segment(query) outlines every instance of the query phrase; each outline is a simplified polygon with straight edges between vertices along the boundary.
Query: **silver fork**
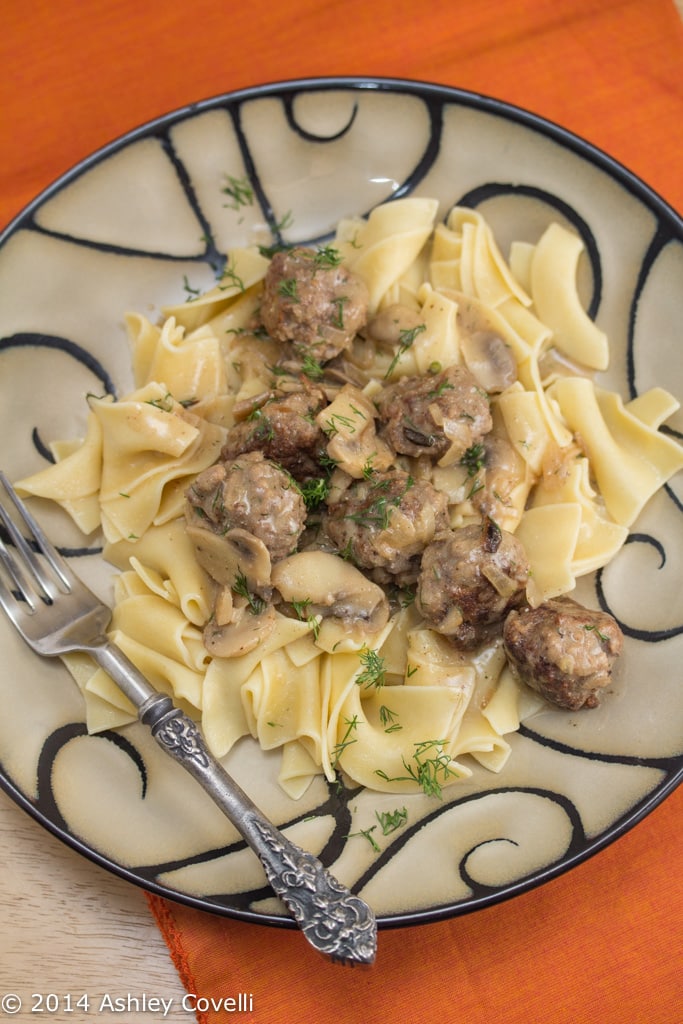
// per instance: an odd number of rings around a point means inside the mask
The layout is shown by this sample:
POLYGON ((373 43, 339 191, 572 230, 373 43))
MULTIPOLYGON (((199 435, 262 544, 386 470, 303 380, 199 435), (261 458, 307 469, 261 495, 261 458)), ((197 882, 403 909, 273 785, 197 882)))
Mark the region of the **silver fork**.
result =
POLYGON ((39 655, 52 657, 80 650, 91 655, 135 705, 140 721, 149 728, 159 745, 198 781, 259 857, 273 891, 281 897, 300 929, 313 947, 337 962, 371 964, 376 957, 377 925, 371 908, 346 888, 315 857, 291 842, 266 818, 208 750, 195 723, 173 704, 171 698, 155 690, 120 649, 110 642, 105 633, 112 612, 77 578, 18 496, 1 470, 0 481, 7 497, 0 492, 0 520, 7 536, 0 535, 0 605, 28 645, 39 655))

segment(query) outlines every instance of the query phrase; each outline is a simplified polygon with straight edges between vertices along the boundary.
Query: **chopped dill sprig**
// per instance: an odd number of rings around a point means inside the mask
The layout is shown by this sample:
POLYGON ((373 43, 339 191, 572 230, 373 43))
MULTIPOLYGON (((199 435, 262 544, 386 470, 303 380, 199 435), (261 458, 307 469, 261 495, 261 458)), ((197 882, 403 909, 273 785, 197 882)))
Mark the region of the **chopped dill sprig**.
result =
POLYGON ((379 689, 385 684, 386 676, 385 659, 379 655, 378 651, 364 646, 359 653, 359 657, 363 670, 358 676, 356 680, 357 684, 367 689, 372 687, 379 689))
POLYGON ((261 614, 267 608, 267 602, 259 596, 254 594, 249 590, 247 578, 243 572, 239 572, 235 578, 232 587, 234 593, 245 598, 248 604, 250 612, 255 615, 261 614))
POLYGON ((243 207, 253 205, 254 201, 254 191, 246 175, 240 178, 237 178, 231 175, 226 175, 227 184, 221 191, 230 198, 230 202, 223 205, 236 211, 243 207))
POLYGON ((391 376, 402 355, 410 348, 419 334, 426 330, 426 324, 420 324, 410 329, 402 329, 399 333, 399 342, 397 350, 394 357, 385 374, 385 379, 391 376))
POLYGON ((351 719, 346 718, 344 722, 347 727, 342 739, 334 747, 331 752, 331 767, 336 771, 341 756, 344 750, 350 745, 356 742, 356 737, 351 734, 357 729, 358 723, 358 716, 354 715, 351 719))
POLYGON ((415 751, 410 762, 402 757, 403 764, 407 774, 403 776, 389 777, 382 769, 376 769, 375 773, 386 782, 415 782, 423 791, 427 795, 442 799, 442 785, 451 777, 457 777, 458 773, 451 766, 451 759, 444 749, 445 740, 429 740, 415 743, 415 751))
POLYGON ((406 824, 408 816, 407 808, 405 807, 398 808, 391 812, 374 812, 382 831, 383 836, 389 835, 406 824))

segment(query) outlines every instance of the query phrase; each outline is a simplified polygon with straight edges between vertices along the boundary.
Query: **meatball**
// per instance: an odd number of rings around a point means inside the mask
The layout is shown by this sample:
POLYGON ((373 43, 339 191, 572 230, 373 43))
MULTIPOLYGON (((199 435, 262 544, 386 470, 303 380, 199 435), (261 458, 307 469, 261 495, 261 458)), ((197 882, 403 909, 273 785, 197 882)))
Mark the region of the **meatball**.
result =
POLYGON ((600 704, 601 691, 610 683, 613 665, 623 647, 623 634, 612 616, 604 612, 589 610, 570 598, 562 597, 549 600, 535 609, 527 608, 512 611, 507 617, 503 632, 504 644, 510 666, 516 677, 554 704, 566 709, 595 708, 600 704))
POLYGON ((221 452, 221 459, 225 461, 234 459, 242 453, 259 450, 269 459, 281 465, 297 480, 302 482, 320 475, 320 459, 325 456, 327 440, 325 434, 315 422, 315 416, 328 402, 321 388, 303 385, 300 389, 285 393, 272 392, 270 397, 245 419, 231 427, 221 452))
POLYGON ((264 327, 272 338, 282 343, 290 343, 299 356, 309 355, 320 363, 327 362, 349 347, 357 332, 367 321, 369 294, 364 281, 341 264, 335 249, 313 250, 299 247, 274 254, 265 277, 260 315, 264 327))
POLYGON ((500 630, 506 614, 524 599, 529 573, 529 565, 525 550, 513 535, 501 529, 488 518, 483 524, 463 527, 436 538, 426 549, 422 558, 416 600, 418 609, 430 627, 449 638, 458 648, 469 649, 489 640, 500 630))
POLYGON ((468 369, 462 366, 454 366, 436 375, 405 377, 386 387, 375 399, 382 423, 380 435, 399 453, 415 457, 426 454, 438 460, 450 451, 449 461, 456 461, 492 429, 492 421, 488 398, 468 369))
POLYGON ((421 553, 437 532, 447 527, 446 497, 427 482, 415 480, 400 469, 373 473, 369 479, 354 480, 335 502, 328 507, 324 524, 327 535, 340 552, 351 559, 357 566, 371 571, 376 580, 384 583, 394 579, 404 585, 416 578, 421 553))
POLYGON ((234 460, 216 464, 200 473, 187 492, 187 520, 219 534, 235 528, 246 530, 262 541, 274 562, 294 551, 305 526, 306 510, 301 493, 287 473, 264 457, 262 452, 252 452, 241 455, 234 460))

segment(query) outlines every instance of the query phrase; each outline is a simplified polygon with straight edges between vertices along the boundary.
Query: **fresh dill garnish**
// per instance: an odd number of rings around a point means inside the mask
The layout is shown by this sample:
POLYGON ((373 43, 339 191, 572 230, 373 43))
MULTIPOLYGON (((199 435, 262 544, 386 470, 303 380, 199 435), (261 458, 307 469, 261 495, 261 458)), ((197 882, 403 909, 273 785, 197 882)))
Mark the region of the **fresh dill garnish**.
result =
POLYGON ((385 374, 385 378, 391 376, 400 358, 412 345, 419 334, 426 330, 426 324, 421 324, 409 329, 402 329, 399 333, 399 341, 397 350, 394 357, 385 374))
POLYGON ((481 490, 484 488, 484 483, 480 478, 476 478, 473 483, 471 489, 467 495, 467 499, 470 499, 481 490))
POLYGON ((336 771, 341 756, 344 750, 350 745, 356 742, 356 737, 352 735, 358 725, 358 716, 354 715, 351 719, 346 718, 344 722, 347 727, 342 739, 334 747, 331 752, 331 767, 336 771))
POLYGON ((446 740, 430 740, 414 743, 415 751, 411 762, 406 761, 405 757, 401 758, 407 774, 403 776, 389 777, 382 769, 376 769, 375 773, 386 782, 397 782, 411 781, 419 785, 426 795, 442 798, 442 784, 452 777, 457 777, 458 773, 451 766, 451 758, 443 749, 446 740))
POLYGON ((336 312, 332 322, 335 327, 339 329, 344 329, 344 320, 343 316, 344 306, 349 300, 347 296, 340 296, 332 300, 333 303, 336 307, 336 312))
POLYGON ((342 256, 338 249, 333 246, 330 245, 318 247, 313 258, 315 263, 319 266, 324 267, 336 267, 342 262, 342 256))
POLYGON ((283 243, 276 242, 268 246, 262 245, 258 245, 258 251, 260 255, 267 259, 272 259, 277 253, 286 251, 291 247, 283 243))
POLYGON ((230 198, 231 202, 224 204, 226 207, 237 211, 242 207, 253 205, 254 199, 254 191, 246 175, 241 178, 237 178, 231 175, 226 175, 227 184, 221 191, 230 198))
POLYGON ((315 510, 324 502, 328 495, 330 487, 327 479, 323 477, 319 477, 301 482, 298 486, 300 492, 303 498, 307 511, 311 512, 315 510))
POLYGON ((169 412, 173 411, 174 405, 173 397, 170 392, 167 392, 163 397, 147 401, 145 404, 148 404, 160 410, 160 411, 169 412))
POLYGON ((348 834, 347 838, 351 838, 356 836, 365 838, 376 852, 380 852, 381 848, 372 835, 372 832, 377 828, 376 824, 366 829, 362 829, 357 832, 348 834))
POLYGON ((471 477, 475 476, 485 465, 485 448, 482 442, 474 444, 465 451, 461 457, 460 464, 467 468, 468 476, 471 477))
POLYGON ((397 808, 393 811, 389 812, 374 812, 382 831, 383 836, 389 835, 406 824, 408 816, 407 808, 405 806, 401 808, 397 808))
POLYGON ((366 460, 362 468, 362 475, 363 479, 368 480, 371 478, 376 471, 372 465, 373 461, 376 456, 376 453, 372 453, 366 460))
POLYGON ((249 590, 247 578, 243 572, 239 572, 236 576, 232 586, 234 593, 245 598, 252 614, 257 615, 262 613, 267 608, 267 602, 259 596, 254 594, 249 590))
POLYGON ((294 302, 299 302, 298 287, 297 279, 295 277, 284 279, 279 283, 277 291, 280 295, 293 301, 294 302))
POLYGON ((438 387, 428 393, 428 398, 437 398, 441 396, 445 391, 454 389, 454 385, 450 383, 446 380, 443 380, 438 386, 438 387))
POLYGON ((601 632, 598 627, 594 624, 585 624, 583 628, 587 631, 591 632, 595 632, 601 642, 609 642, 609 637, 601 632))
POLYGON ((335 413, 330 418, 322 429, 329 440, 339 433, 340 427, 347 429, 351 434, 355 433, 357 426, 353 421, 351 417, 341 414, 335 413))
POLYGON ((364 646, 359 653, 359 658, 364 670, 355 678, 358 685, 368 689, 372 687, 379 689, 385 684, 386 676, 385 659, 379 655, 378 651, 364 646))
POLYGON ((280 221, 275 223, 275 231, 279 233, 288 228, 292 226, 294 220, 292 211, 288 210, 283 216, 280 221))
POLYGON ((275 435, 275 431, 272 422, 262 408, 256 408, 247 416, 247 421, 251 421, 256 424, 248 436, 250 442, 255 441, 264 443, 272 440, 275 435))
POLYGON ((376 527, 381 530, 387 529, 390 523, 391 515, 394 509, 399 506, 403 498, 414 482, 412 477, 408 476, 405 488, 402 493, 390 498, 384 493, 380 493, 388 488, 390 482, 386 479, 380 480, 373 484, 373 492, 379 495, 365 508, 355 513, 348 514, 345 518, 367 527, 376 527))
POLYGON ((222 281, 228 281, 226 285, 219 286, 219 290, 224 290, 230 287, 235 287, 241 292, 246 291, 243 279, 236 273, 234 266, 228 264, 223 271, 221 278, 222 281))
POLYGON ((187 275, 183 275, 183 287, 187 297, 186 301, 190 302, 196 300, 201 293, 201 289, 191 286, 187 275))
POLYGON ((302 357, 301 370, 302 374, 312 380, 320 380, 324 374, 324 370, 321 364, 308 352, 302 357))
POLYGON ((379 709, 379 715, 380 721, 386 733, 391 733, 402 730, 402 725, 397 721, 398 717, 397 713, 393 711, 385 705, 381 705, 379 709))
POLYGON ((318 639, 320 624, 318 616, 310 614, 311 601, 310 597, 300 601, 292 601, 291 605, 298 619, 307 623, 310 627, 313 633, 314 639, 318 639))

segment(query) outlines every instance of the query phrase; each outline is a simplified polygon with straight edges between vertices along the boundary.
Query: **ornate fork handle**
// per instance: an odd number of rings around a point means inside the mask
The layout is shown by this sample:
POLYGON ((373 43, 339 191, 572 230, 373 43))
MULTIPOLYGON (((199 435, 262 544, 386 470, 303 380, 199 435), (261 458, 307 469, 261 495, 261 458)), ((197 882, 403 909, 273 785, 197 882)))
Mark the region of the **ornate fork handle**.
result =
POLYGON ((364 901, 354 895, 326 870, 319 860, 290 841, 263 815, 247 795, 209 752, 195 723, 173 704, 172 700, 154 689, 120 650, 105 640, 91 649, 91 653, 137 707, 140 721, 148 726, 159 745, 195 778, 234 825, 260 859, 272 889, 284 902, 306 938, 319 951, 340 962, 371 964, 376 956, 377 928, 373 912, 364 901))

